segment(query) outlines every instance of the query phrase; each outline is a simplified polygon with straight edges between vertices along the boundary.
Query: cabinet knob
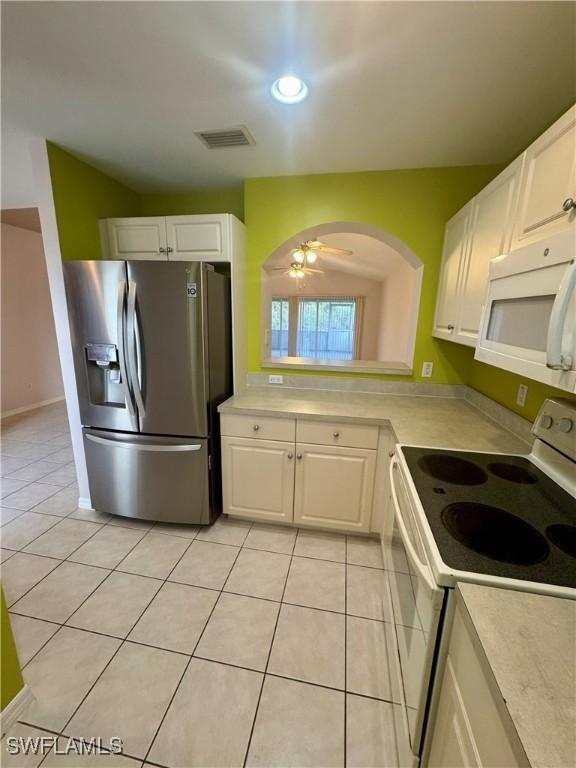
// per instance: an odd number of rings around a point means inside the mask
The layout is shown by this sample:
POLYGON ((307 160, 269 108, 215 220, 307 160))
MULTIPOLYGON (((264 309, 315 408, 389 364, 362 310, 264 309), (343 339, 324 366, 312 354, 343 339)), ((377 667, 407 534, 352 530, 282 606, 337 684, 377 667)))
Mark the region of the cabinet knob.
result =
POLYGON ((337 439, 338 437, 339 439, 340 433, 337 431, 336 431, 333 433, 333 437, 337 439))
POLYGON ((290 461, 293 457, 293 454, 294 453, 290 452, 287 455, 287 457, 290 461))
POLYGON ((394 456, 395 455, 393 451, 390 451, 388 454, 388 455, 391 460, 394 456))
POLYGON ((302 460, 303 457, 301 453, 298 453, 296 457, 298 461, 299 460, 302 460))
POLYGON ((258 424, 254 424, 253 427, 253 431, 255 431, 255 432, 259 431, 259 427, 260 428, 258 424))
POLYGON ((169 246, 167 248, 167 252, 170 253, 174 252, 173 251, 173 248, 169 246))
POLYGON ((569 212, 571 210, 576 208, 576 201, 572 198, 568 198, 562 203, 562 208, 565 212, 569 212))
POLYGON ((453 324, 449 324, 448 323, 447 328, 449 331, 453 331, 454 330, 454 326, 453 324))
POLYGON ((162 253, 166 253, 166 248, 164 247, 159 247, 159 252, 162 253))

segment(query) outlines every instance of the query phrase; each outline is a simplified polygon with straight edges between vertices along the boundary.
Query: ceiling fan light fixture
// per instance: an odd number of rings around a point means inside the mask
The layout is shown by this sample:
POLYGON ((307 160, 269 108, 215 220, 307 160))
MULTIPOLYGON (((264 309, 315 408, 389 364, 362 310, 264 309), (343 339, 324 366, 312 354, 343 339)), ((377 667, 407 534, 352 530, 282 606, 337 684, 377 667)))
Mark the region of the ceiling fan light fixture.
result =
POLYGON ((283 103, 292 104, 297 103, 305 99, 308 93, 308 87, 301 79, 293 75, 283 75, 274 82, 271 88, 271 93, 275 99, 283 103))
POLYGON ((291 263, 288 273, 291 277, 296 278, 302 278, 305 274, 303 268, 301 264, 295 261, 291 263))
POLYGON ((313 250, 309 250, 306 255, 306 259, 307 263, 312 264, 316 262, 318 254, 314 251, 313 250))
POLYGON ((306 253, 302 250, 301 249, 297 249, 293 252, 292 256, 295 262, 302 264, 304 263, 306 257, 306 253))

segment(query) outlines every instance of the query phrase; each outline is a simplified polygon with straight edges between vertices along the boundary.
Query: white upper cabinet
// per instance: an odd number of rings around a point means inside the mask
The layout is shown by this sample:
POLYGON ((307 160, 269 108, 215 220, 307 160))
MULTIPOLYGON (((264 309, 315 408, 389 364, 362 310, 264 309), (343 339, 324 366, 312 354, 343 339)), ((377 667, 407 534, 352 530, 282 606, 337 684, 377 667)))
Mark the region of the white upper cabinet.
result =
POLYGON ((446 225, 441 270, 438 288, 435 320, 434 325, 434 335, 442 339, 454 340, 454 334, 458 320, 460 295, 459 291, 462 271, 466 254, 467 241, 472 209, 472 201, 459 211, 446 225))
POLYGON ((543 134, 526 150, 519 202, 515 222, 512 248, 519 247, 576 224, 576 104, 543 134))
POLYGON ((510 246, 513 212, 516 204, 522 164, 522 156, 509 166, 473 199, 472 210, 465 257, 460 280, 457 318, 454 339, 462 343, 475 346, 479 333, 482 309, 488 281, 490 260, 495 257, 508 252, 510 246))
POLYGON ((107 219, 103 221, 101 226, 102 246, 105 258, 125 260, 131 259, 138 260, 167 260, 167 249, 165 217, 137 217, 133 218, 107 219))
POLYGON ((483 304, 489 276, 490 260, 509 251, 576 224, 576 105, 561 118, 451 219, 447 222, 433 333, 436 337, 474 347, 478 339, 483 304))
POLYGON ((228 216, 216 214, 201 216, 170 216, 166 218, 166 226, 169 260, 200 261, 230 261, 230 255, 228 216))
POLYGON ((232 261, 232 230, 234 226, 233 217, 228 214, 208 214, 206 215, 184 215, 161 217, 139 217, 101 220, 101 229, 103 257, 109 259, 139 259, 226 262, 232 261))

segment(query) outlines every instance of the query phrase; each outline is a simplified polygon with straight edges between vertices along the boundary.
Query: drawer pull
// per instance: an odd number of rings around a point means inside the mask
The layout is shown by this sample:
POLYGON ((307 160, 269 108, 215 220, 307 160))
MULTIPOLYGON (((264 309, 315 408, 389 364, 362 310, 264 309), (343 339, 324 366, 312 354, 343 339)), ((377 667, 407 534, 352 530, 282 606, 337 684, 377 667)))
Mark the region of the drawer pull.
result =
POLYGON ((259 431, 259 427, 260 428, 258 424, 254 424, 253 427, 253 431, 255 431, 255 432, 259 431))
POLYGON ((333 437, 336 439, 338 439, 340 437, 340 433, 337 431, 333 433, 333 437))

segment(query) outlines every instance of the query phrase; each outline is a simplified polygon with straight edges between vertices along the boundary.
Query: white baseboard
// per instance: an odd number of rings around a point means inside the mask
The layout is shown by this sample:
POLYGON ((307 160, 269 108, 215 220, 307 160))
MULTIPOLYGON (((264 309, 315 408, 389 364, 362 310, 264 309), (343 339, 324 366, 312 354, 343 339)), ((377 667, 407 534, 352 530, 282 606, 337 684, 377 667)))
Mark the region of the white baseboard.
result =
POLYGON ((0 414, 0 418, 4 419, 5 418, 11 416, 20 414, 28 411, 37 409, 41 407, 53 404, 65 400, 64 395, 54 398, 49 399, 18 408, 5 411, 0 414))
POLYGON ((2 736, 12 729, 18 720, 22 719, 25 712, 35 699, 30 688, 25 685, 6 707, 1 711, 1 732, 2 736))
POLYGON ((78 502, 78 508, 86 510, 93 510, 90 497, 79 497, 78 502))

